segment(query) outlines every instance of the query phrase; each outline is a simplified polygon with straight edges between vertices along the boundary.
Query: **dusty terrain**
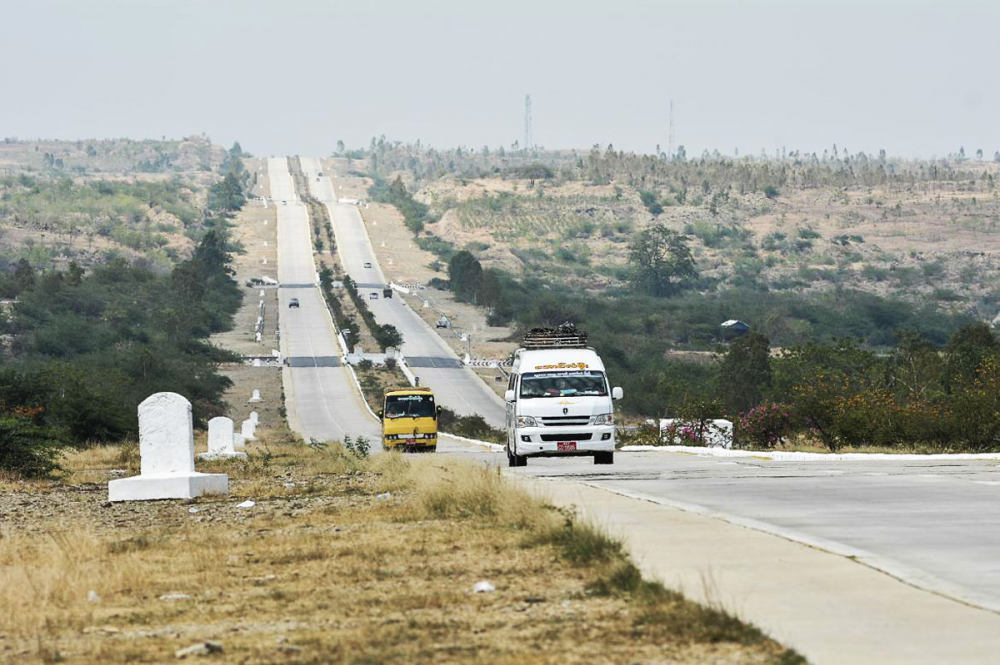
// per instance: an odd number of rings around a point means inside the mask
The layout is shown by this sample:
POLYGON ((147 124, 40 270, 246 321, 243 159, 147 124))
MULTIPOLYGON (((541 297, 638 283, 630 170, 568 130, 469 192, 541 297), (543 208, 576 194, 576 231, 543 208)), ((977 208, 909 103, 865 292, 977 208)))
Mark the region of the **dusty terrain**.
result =
POLYGON ((982 162, 955 167, 975 170, 978 179, 924 182, 904 187, 803 188, 787 187, 772 199, 761 193, 731 193, 711 210, 708 195, 692 195, 681 205, 669 193, 656 192, 667 204, 655 218, 641 203, 637 189, 622 183, 597 187, 577 181, 535 182, 496 178, 469 179, 445 177, 423 185, 416 197, 443 215, 427 231, 475 254, 483 264, 522 274, 535 272, 577 288, 600 290, 625 283, 628 242, 634 233, 657 221, 688 236, 702 276, 734 284, 757 280, 775 289, 826 290, 845 285, 874 293, 954 305, 958 309, 992 304, 996 279, 1000 274, 1000 200, 992 182, 1000 176, 1000 164, 982 162))
POLYGON ((579 533, 575 564, 566 558, 568 533, 560 518, 505 485, 486 469, 449 467, 429 457, 411 461, 394 454, 362 461, 335 445, 316 451, 278 436, 252 446, 250 462, 205 464, 204 470, 230 473, 231 495, 188 500, 107 505, 104 482, 77 483, 77 474, 106 479, 125 461, 119 449, 93 449, 70 459, 67 483, 13 483, 0 498, 0 663, 173 662, 176 651, 209 641, 218 646, 213 662, 386 662, 591 663, 600 662, 757 663, 798 661, 755 631, 717 613, 699 608, 666 591, 616 591, 614 582, 601 576, 622 565, 614 547, 579 533), (497 591, 474 595, 473 584, 488 580, 497 591), (257 502, 251 509, 235 507, 246 498, 257 502))

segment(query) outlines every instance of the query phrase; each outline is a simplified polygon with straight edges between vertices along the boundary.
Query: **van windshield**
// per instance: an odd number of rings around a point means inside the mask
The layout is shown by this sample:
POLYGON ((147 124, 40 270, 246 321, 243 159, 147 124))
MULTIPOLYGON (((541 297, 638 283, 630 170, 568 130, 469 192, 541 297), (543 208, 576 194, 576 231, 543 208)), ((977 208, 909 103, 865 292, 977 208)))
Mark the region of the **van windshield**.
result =
POLYGON ((415 418, 430 417, 435 416, 435 407, 433 395, 391 395, 386 398, 384 417, 390 419, 405 417, 415 418))
POLYGON ((569 371, 561 372, 526 373, 521 378, 520 398, 535 398, 577 396, 604 396, 608 394, 604 373, 596 371, 569 371))

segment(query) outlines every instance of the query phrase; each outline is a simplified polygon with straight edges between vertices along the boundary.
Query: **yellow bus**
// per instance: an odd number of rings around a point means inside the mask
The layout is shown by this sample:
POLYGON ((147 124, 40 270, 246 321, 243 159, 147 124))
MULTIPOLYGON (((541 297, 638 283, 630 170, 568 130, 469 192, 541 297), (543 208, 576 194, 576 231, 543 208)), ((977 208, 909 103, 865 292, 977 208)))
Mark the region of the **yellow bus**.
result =
POLYGON ((399 389, 386 389, 383 396, 382 407, 377 414, 382 422, 382 441, 384 449, 389 450, 398 448, 404 450, 435 451, 437 443, 438 418, 441 408, 436 406, 433 394, 429 388, 415 387, 399 389))

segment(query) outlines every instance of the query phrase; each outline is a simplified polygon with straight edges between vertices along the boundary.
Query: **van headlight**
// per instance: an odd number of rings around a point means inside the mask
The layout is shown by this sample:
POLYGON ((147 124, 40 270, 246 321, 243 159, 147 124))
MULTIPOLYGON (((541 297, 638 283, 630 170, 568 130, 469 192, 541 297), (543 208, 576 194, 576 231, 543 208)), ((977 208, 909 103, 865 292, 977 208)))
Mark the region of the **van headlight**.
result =
POLYGON ((517 428, 528 427, 537 427, 537 422, 533 417, 529 416, 517 416, 517 428))
POLYGON ((592 422, 593 425, 614 425, 614 418, 613 413, 608 413, 594 416, 592 422))

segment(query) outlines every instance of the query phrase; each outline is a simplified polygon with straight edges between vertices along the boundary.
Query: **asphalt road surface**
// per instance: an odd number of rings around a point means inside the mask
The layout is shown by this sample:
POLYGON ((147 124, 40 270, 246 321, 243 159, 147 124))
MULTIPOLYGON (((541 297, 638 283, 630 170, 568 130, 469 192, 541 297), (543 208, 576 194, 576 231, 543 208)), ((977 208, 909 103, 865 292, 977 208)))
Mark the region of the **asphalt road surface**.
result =
MULTIPOLYGON (((589 458, 530 458, 527 467, 508 470, 518 476, 574 480, 629 496, 705 513, 840 553, 914 585, 977 606, 1000 612, 1000 464, 995 461, 768 461, 751 458, 725 459, 664 452, 617 453, 612 467, 596 467, 589 458)), ((461 450, 464 457, 491 464, 507 464, 504 455, 461 450)))
MULTIPOLYGON (((420 382, 433 390, 438 403, 462 415, 481 415, 492 426, 502 429, 505 425, 505 408, 501 399, 472 371, 462 366, 458 357, 431 327, 399 297, 384 300, 380 288, 362 287, 360 291, 367 299, 371 293, 378 293, 378 299, 366 301, 378 322, 395 326, 403 334, 402 352, 420 382)), ((322 166, 316 158, 301 157, 300 162, 313 196, 327 206, 335 231, 339 254, 346 273, 359 284, 383 285, 389 283, 380 267, 360 213, 355 205, 339 204, 330 178, 325 174, 321 176, 322 166)))

